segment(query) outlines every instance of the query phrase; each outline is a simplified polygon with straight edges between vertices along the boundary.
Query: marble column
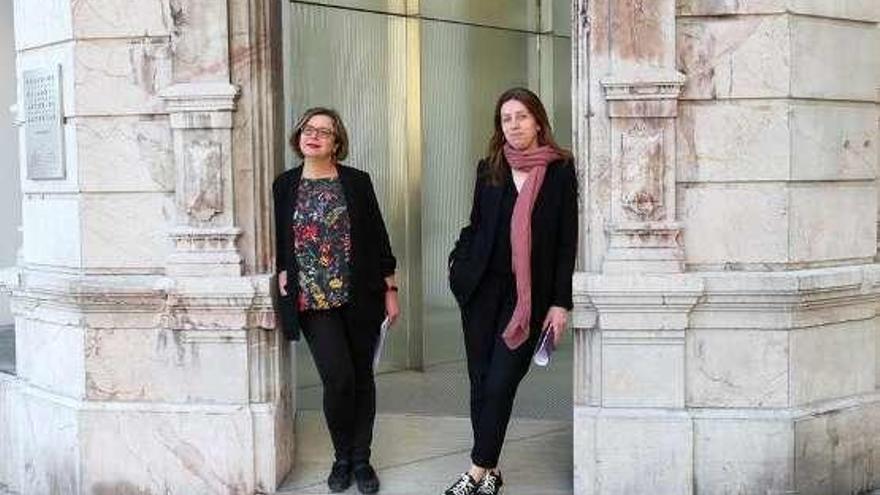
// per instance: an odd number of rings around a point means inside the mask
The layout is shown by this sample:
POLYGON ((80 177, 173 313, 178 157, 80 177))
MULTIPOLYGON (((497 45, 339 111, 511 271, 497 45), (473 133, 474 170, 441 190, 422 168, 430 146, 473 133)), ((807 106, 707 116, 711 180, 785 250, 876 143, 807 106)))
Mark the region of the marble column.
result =
POLYGON ((584 494, 800 493, 805 494, 860 493, 880 486, 877 451, 880 435, 878 306, 880 265, 876 265, 878 110, 880 4, 873 2, 678 0, 578 0, 576 7, 578 158, 584 170, 584 271, 575 276, 575 493, 584 494))
MULTIPOLYGON (((275 333, 269 298, 271 240, 269 184, 280 167, 282 130, 273 108, 279 93, 276 41, 280 35, 277 2, 183 0, 136 2, 113 0, 39 2, 15 0, 19 84, 27 71, 48 69, 60 73, 63 174, 44 180, 22 173, 24 248, 16 273, 5 273, 1 285, 12 292, 16 323, 17 377, 0 376, 0 487, 22 494, 213 493, 272 493, 292 466, 293 413, 288 345, 275 333)), ((21 130, 23 172, 28 170, 27 122, 21 130)))

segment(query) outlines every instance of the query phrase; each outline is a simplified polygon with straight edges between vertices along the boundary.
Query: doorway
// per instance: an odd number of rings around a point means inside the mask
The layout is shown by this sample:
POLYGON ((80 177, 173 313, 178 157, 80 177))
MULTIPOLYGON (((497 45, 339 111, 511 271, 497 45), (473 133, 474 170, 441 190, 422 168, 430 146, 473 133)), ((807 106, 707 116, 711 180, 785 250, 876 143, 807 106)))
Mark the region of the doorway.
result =
MULTIPOLYGON (((571 147, 571 0, 291 0, 284 6, 285 98, 288 129, 305 109, 312 106, 330 106, 339 110, 348 128, 351 144, 346 164, 370 172, 398 262, 403 318, 389 336, 377 378, 378 398, 377 442, 383 442, 382 428, 414 431, 413 421, 468 434, 467 378, 458 309, 447 287, 446 258, 469 213, 477 161, 483 155, 492 130, 492 114, 496 97, 510 86, 527 86, 539 94, 547 107, 557 140, 565 147, 571 147), (407 415, 407 421, 396 422, 395 415, 407 415)), ((514 412, 511 435, 525 438, 538 433, 558 435, 570 457, 571 404, 572 344, 562 348, 550 369, 533 369, 522 385, 514 412)), ((296 345, 297 409, 314 428, 320 428, 321 388, 307 345, 296 345)), ((313 445, 299 450, 294 476, 301 487, 310 481, 297 473, 313 445)), ((297 166, 296 156, 288 150, 287 167, 297 166)), ((395 450, 376 445, 376 452, 395 450)))
MULTIPOLYGON (((456 306, 446 284, 446 256, 467 217, 477 160, 483 155, 491 131, 494 100, 504 89, 519 85, 536 90, 546 104, 560 145, 571 145, 571 53, 569 27, 569 0, 422 0, 416 3, 402 0, 327 0, 320 2, 291 1, 286 9, 285 76, 286 114, 289 128, 305 108, 321 104, 339 109, 350 131, 351 151, 347 164, 370 172, 398 261, 404 317, 387 344, 381 372, 423 368, 461 358, 461 338, 447 338, 459 324, 456 306)), ((300 384, 317 383, 307 350, 299 352, 300 384)), ((288 150, 287 167, 296 166, 296 157, 288 150)))

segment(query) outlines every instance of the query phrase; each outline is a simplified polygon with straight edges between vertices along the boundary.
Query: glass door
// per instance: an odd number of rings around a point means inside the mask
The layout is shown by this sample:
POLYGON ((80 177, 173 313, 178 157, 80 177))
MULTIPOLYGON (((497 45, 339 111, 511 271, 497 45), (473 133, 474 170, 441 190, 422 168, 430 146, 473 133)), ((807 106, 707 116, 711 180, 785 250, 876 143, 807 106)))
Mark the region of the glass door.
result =
MULTIPOLYGON (((285 93, 289 126, 305 108, 321 105, 339 109, 349 130, 352 151, 345 163, 371 173, 398 263, 404 319, 390 335, 381 371, 416 369, 463 358, 459 313, 447 288, 446 257, 469 213, 477 161, 484 153, 491 131, 495 98, 510 86, 527 86, 540 94, 548 106, 558 139, 567 145, 570 140, 570 43, 568 28, 569 0, 329 0, 303 2, 291 1, 287 13, 285 93)), ((318 378, 305 345, 298 348, 298 386, 318 385, 318 378)), ((288 167, 296 165, 295 155, 289 153, 288 167)))

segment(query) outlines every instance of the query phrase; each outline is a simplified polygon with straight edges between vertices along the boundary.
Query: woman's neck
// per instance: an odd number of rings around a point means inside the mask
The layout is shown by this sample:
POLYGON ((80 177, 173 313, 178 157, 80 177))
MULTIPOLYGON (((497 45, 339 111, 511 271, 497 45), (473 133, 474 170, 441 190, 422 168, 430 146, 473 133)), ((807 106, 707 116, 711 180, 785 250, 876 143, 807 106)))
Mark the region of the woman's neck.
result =
POLYGON ((337 176, 336 164, 332 159, 328 158, 324 159, 306 159, 304 163, 303 177, 315 179, 318 178, 331 178, 337 176))

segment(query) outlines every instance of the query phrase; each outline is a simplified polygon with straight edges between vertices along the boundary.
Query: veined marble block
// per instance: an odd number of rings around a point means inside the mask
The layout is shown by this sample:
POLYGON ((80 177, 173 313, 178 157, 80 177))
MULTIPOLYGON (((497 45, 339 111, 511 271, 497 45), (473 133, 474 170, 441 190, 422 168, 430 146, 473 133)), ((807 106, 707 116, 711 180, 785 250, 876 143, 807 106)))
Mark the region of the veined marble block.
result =
POLYGON ((22 493, 72 494, 163 493, 175 494, 271 492, 289 471, 293 454, 293 403, 288 378, 292 376, 288 343, 275 332, 269 306, 269 277, 173 279, 153 276, 63 276, 25 271, 15 301, 18 359, 17 376, 0 376, 0 432, 4 435, 0 454, 9 454, 0 461, 0 487, 7 484, 22 493))
POLYGON ((736 272, 690 273, 668 277, 642 276, 577 275, 575 320, 586 327, 576 329, 575 494, 605 495, 655 492, 678 494, 800 493, 827 494, 860 493, 876 486, 880 478, 875 447, 880 440, 877 356, 878 343, 877 306, 880 296, 877 265, 780 272, 736 272), (681 392, 681 402, 668 400, 681 392))
POLYGON ((859 180, 874 180, 877 161, 876 123, 880 115, 877 106, 871 103, 815 102, 774 100, 742 101, 682 102, 678 124, 678 181, 688 183, 790 181, 859 180))
POLYGON ((754 493, 782 495, 790 491, 793 484, 795 464, 791 454, 794 438, 794 426, 790 420, 769 418, 765 419, 710 419, 701 418, 693 420, 694 438, 694 459, 695 493, 718 494, 739 494, 754 493))
POLYGON ((874 0, 680 0, 677 5, 679 15, 687 16, 692 15, 766 14, 789 12, 801 14, 850 20, 869 21, 880 21, 880 6, 874 0))
POLYGON ((73 119, 76 135, 76 149, 80 172, 82 190, 86 192, 157 192, 174 193, 175 171, 173 165, 173 149, 170 125, 166 116, 135 116, 131 117, 86 117, 73 119), (123 168, 126 173, 119 173, 123 168))
POLYGON ((784 331, 739 329, 701 329, 688 332, 687 351, 688 375, 687 402, 690 407, 787 407, 789 403, 789 333, 784 331))
POLYGON ((877 225, 872 216, 877 209, 877 192, 872 179, 863 181, 822 183, 818 182, 790 184, 774 182, 728 183, 692 183, 684 189, 680 206, 684 225, 684 242, 687 262, 700 270, 737 269, 740 265, 760 270, 762 265, 771 267, 796 266, 820 266, 824 263, 850 264, 867 262, 875 255, 877 225))
POLYGON ((677 45, 679 68, 688 78, 683 91, 684 99, 791 98, 817 98, 876 102, 878 98, 876 82, 880 74, 880 46, 877 42, 878 30, 870 23, 785 14, 776 15, 678 18, 677 45))

